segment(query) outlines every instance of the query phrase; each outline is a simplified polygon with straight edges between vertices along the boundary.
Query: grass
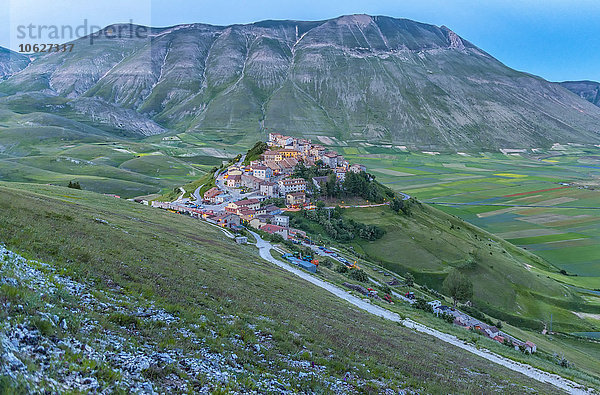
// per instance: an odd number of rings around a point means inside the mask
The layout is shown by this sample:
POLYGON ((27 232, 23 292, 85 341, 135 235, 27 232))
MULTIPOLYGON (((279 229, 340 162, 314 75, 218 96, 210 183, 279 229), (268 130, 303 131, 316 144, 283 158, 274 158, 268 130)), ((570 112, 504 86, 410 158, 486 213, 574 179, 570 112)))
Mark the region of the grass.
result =
MULTIPOLYGON (((540 392, 553 392, 552 388, 432 339, 356 310, 329 294, 261 260, 253 247, 234 244, 217 229, 187 217, 88 192, 50 186, 0 183, 0 240, 13 250, 53 264, 81 281, 93 280, 99 289, 120 286, 126 294, 144 296, 182 317, 193 321, 204 315, 217 335, 207 343, 216 350, 237 350, 232 341, 245 325, 252 324, 273 337, 273 348, 266 353, 266 361, 274 361, 273 365, 248 358, 247 363, 264 372, 276 374, 285 366, 281 355, 299 355, 307 351, 316 363, 325 365, 329 374, 341 377, 348 371, 364 379, 387 379, 394 388, 412 387, 421 392, 437 393, 478 391, 482 388, 495 388, 500 391, 519 393, 531 389, 540 392), (477 371, 478 375, 465 375, 464 370, 477 371)), ((148 328, 147 335, 156 336, 164 332, 148 328)), ((176 339, 165 343, 180 348, 176 339)), ((128 323, 117 317, 113 318, 118 323, 128 323)))
MULTIPOLYGON (((600 150, 591 148, 578 153, 568 150, 561 154, 524 154, 520 156, 509 156, 493 153, 470 154, 465 156, 451 154, 429 155, 401 152, 397 149, 388 149, 386 153, 374 156, 361 147, 356 154, 347 153, 346 157, 351 161, 365 164, 370 172, 377 176, 377 180, 395 190, 405 192, 424 201, 458 203, 477 203, 545 205, 556 206, 600 207, 600 200, 594 187, 586 188, 564 185, 571 183, 582 185, 600 175, 596 156, 600 150), (393 170, 414 175, 396 175, 392 172, 383 172, 378 169, 393 170)), ((485 230, 503 237, 504 233, 515 244, 532 251, 556 267, 579 276, 567 278, 565 282, 587 286, 593 289, 600 288, 600 280, 597 274, 600 267, 600 231, 600 219, 595 210, 556 208, 518 208, 506 210, 502 207, 435 205, 439 209, 463 219, 485 230), (509 235, 517 230, 521 233, 518 238, 509 235), (581 240, 571 239, 579 234, 581 240), (540 230, 545 237, 540 237, 540 230)))
POLYGON ((544 274, 557 274, 558 270, 533 255, 464 222, 428 206, 422 206, 421 209, 415 209, 412 216, 392 215, 387 207, 345 210, 345 215, 358 221, 383 227, 387 231, 382 239, 371 242, 358 241, 354 243, 357 250, 361 251, 372 260, 401 275, 410 271, 419 282, 441 291, 441 282, 452 268, 459 267, 474 283, 474 304, 495 317, 520 325, 541 330, 550 317, 550 313, 554 314, 555 330, 571 331, 582 330, 576 328, 591 328, 589 323, 574 316, 570 310, 587 311, 592 309, 578 293, 544 274), (477 263, 473 268, 463 266, 469 259, 477 263))
MULTIPOLYGON (((597 373, 600 361, 596 354, 600 349, 599 343, 570 335, 566 334, 542 335, 538 332, 522 329, 503 322, 502 330, 518 338, 530 340, 538 344, 538 352, 534 355, 526 355, 477 334, 447 323, 431 314, 415 309, 400 300, 392 305, 382 302, 370 301, 396 312, 402 317, 408 317, 423 324, 454 335, 467 342, 474 343, 479 347, 484 347, 510 359, 532 365, 544 370, 560 374, 581 382, 588 382, 593 386, 600 386, 600 378, 597 373), (567 359, 575 368, 564 368, 557 366, 555 355, 560 355, 567 359)), ((391 272, 383 269, 382 267, 360 257, 350 246, 337 245, 346 258, 357 261, 358 265, 367 273, 370 278, 383 285, 391 279, 391 272)), ((385 288, 372 282, 366 283, 361 283, 354 281, 347 274, 340 274, 335 270, 337 263, 329 267, 320 264, 317 275, 326 280, 342 287, 344 282, 356 283, 366 287, 373 287, 381 293, 390 291, 385 288)), ((428 301, 436 299, 444 301, 444 297, 426 288, 419 285, 408 287, 404 285, 402 277, 395 275, 394 277, 400 280, 400 285, 388 286, 402 295, 408 291, 414 292, 417 297, 423 298, 428 301)), ((485 316, 494 323, 498 321, 495 317, 485 316)), ((274 257, 279 258, 279 254, 272 251, 274 257)), ((446 298, 446 303, 451 303, 450 299, 446 298)))

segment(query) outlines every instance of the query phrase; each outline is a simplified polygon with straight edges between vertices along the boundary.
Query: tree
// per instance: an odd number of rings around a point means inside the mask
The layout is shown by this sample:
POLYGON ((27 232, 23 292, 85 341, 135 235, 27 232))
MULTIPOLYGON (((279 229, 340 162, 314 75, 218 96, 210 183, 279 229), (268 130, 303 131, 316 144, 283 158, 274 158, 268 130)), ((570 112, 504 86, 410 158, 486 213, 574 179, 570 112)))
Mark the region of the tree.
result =
POLYGON ((427 303, 425 299, 421 298, 417 298, 415 301, 415 303, 413 305, 414 308, 426 311, 427 312, 433 313, 433 309, 432 306, 427 303))
POLYGON ((368 275, 361 269, 352 269, 349 274, 349 278, 362 282, 368 282, 368 275))
POLYGON ((69 181, 68 188, 77 189, 81 189, 80 183, 78 181, 72 182, 74 181, 69 181))
POLYGON ((409 288, 413 286, 414 284, 414 276, 410 273, 409 272, 404 276, 405 280, 405 283, 409 288))
POLYGON ((473 294, 473 286, 472 282, 459 271, 455 269, 450 272, 446 278, 443 283, 443 288, 446 293, 453 298, 453 303, 455 307, 458 301, 459 302, 465 301, 471 298, 473 294))

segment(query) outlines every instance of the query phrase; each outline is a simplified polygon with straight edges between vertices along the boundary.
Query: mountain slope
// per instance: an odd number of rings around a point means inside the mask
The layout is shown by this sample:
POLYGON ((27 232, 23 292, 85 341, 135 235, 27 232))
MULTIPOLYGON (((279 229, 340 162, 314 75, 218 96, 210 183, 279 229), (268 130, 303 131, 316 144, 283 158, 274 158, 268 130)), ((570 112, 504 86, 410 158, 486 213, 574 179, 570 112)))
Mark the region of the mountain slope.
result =
POLYGON ((95 113, 110 114, 116 106, 136 111, 166 128, 197 133, 206 138, 232 142, 253 141, 267 129, 274 129, 308 137, 329 136, 350 142, 364 141, 407 145, 421 148, 474 150, 507 147, 550 147, 554 142, 599 143, 600 109, 573 95, 561 86, 509 68, 447 28, 383 16, 354 15, 318 22, 266 21, 247 25, 217 26, 193 24, 151 30, 147 37, 97 38, 91 46, 87 38, 76 40, 74 53, 52 53, 35 60, 29 67, 0 84, 0 91, 6 94, 42 90, 71 99, 73 112, 80 114, 83 106, 77 103, 84 98, 95 98, 95 113), (101 112, 98 104, 106 105, 101 112))
POLYGON ((9 50, 4 48, 0 47, 0 81, 5 79, 17 72, 25 68, 30 62, 29 58, 26 56, 9 50))
POLYGON ((586 100, 597 106, 600 106, 600 83, 593 81, 566 81, 560 83, 562 86, 586 100))
POLYGON ((13 337, 0 343, 0 356, 15 346, 22 363, 0 358, 0 376, 5 375, 5 363, 20 368, 8 371, 0 383, 8 392, 13 382, 28 383, 34 389, 90 391, 111 388, 131 392, 144 383, 158 391, 172 393, 234 391, 241 392, 296 392, 298 388, 315 393, 396 392, 402 389, 417 392, 475 392, 485 387, 501 393, 552 392, 557 390, 437 340, 357 310, 332 295, 260 259, 254 247, 237 245, 215 228, 191 218, 88 192, 56 187, 0 183, 0 240, 6 247, 47 263, 15 264, 8 253, 0 265, 3 281, 0 291, 0 319, 13 330, 0 329, 0 338, 13 337), (27 341, 16 337, 15 333, 27 333, 27 341), (34 224, 29 220, 33 214, 39 220, 34 224))

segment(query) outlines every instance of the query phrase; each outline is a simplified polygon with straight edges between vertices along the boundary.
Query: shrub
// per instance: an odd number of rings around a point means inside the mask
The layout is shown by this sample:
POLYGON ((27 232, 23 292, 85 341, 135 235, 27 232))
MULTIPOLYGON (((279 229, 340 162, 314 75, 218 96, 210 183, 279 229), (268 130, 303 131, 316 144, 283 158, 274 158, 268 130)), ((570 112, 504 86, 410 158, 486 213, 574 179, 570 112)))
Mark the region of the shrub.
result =
POLYGON ((341 273, 346 273, 350 270, 344 265, 338 265, 335 270, 336 272, 341 273))
POLYGON ((430 305, 422 298, 417 298, 414 303, 413 306, 414 307, 417 309, 419 309, 428 312, 433 313, 433 309, 431 305, 430 305))
POLYGON ((443 313, 439 315, 439 319, 440 318, 449 323, 453 323, 454 321, 454 316, 451 314, 445 313, 443 313))
POLYGON ((81 189, 80 183, 78 181, 72 182, 74 181, 69 181, 68 188, 77 189, 81 189))
POLYGON ((55 335, 54 334, 55 332, 53 324, 48 320, 38 316, 34 316, 31 322, 32 326, 36 328, 39 332, 45 336, 55 335))
POLYGON ((368 275, 361 269, 352 269, 349 274, 349 277, 354 280, 356 280, 362 282, 368 282, 368 275))

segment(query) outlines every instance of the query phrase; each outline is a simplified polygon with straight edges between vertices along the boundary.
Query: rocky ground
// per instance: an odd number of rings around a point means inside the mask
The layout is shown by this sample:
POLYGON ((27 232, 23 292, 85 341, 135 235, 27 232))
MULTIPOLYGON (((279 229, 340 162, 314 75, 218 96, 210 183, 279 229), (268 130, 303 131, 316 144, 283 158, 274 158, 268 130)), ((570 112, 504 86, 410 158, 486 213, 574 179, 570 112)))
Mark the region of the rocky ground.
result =
MULTIPOLYGON (((278 361, 268 360, 263 352, 272 348, 272 338, 249 324, 247 330, 253 332, 255 341, 251 345, 233 336, 220 353, 207 345, 207 338, 199 335, 201 326, 211 334, 210 322, 190 322, 155 305, 153 301, 129 295, 117 286, 108 290, 97 289, 92 282, 82 283, 74 280, 51 265, 27 259, 0 246, 0 392, 45 393, 81 392, 102 393, 126 392, 141 393, 211 393, 217 390, 244 393, 284 393, 301 391, 304 383, 316 383, 325 391, 337 393, 354 392, 356 380, 349 371, 344 378, 329 377, 324 368, 296 355, 279 355, 278 361), (252 355, 242 361, 238 355, 252 355)), ((234 323, 235 316, 224 317, 234 323)))

